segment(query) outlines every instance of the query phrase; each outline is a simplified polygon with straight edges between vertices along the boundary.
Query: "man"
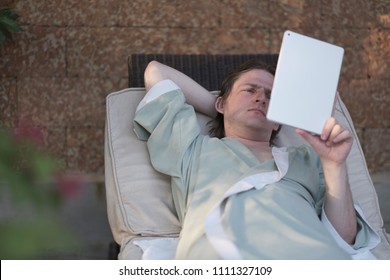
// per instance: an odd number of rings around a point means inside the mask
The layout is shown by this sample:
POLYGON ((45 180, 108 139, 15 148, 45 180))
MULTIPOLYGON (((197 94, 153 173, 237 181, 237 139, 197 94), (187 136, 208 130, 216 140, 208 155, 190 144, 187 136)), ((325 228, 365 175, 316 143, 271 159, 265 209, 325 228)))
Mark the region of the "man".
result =
POLYGON ((320 136, 314 136, 301 130, 296 131, 311 145, 297 148, 279 148, 271 145, 272 138, 279 129, 279 125, 268 121, 266 117, 273 81, 273 71, 261 63, 249 62, 227 76, 222 85, 220 97, 216 98, 187 76, 167 66, 154 61, 149 64, 145 72, 145 85, 147 93, 137 109, 135 120, 135 130, 140 139, 147 140, 152 163, 157 170, 171 176, 173 197, 182 228, 175 258, 196 259, 343 259, 362 253, 369 253, 370 238, 377 238, 363 218, 356 214, 348 181, 345 162, 352 145, 352 135, 332 118, 328 120, 320 136), (222 128, 214 125, 214 134, 220 138, 201 135, 193 109, 222 121, 222 128))

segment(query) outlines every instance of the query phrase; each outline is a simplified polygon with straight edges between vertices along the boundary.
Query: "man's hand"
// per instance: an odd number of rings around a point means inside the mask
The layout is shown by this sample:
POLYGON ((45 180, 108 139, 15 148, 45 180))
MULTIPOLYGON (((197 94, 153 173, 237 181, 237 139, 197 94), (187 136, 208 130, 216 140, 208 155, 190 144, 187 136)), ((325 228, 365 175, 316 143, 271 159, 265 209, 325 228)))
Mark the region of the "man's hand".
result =
POLYGON ((296 129, 296 132, 308 142, 313 148, 319 156, 324 165, 331 164, 335 164, 337 167, 345 163, 347 157, 352 147, 353 142, 353 138, 351 132, 345 129, 338 124, 335 118, 331 117, 326 123, 321 134, 322 135, 313 135, 307 132, 300 129, 296 129))

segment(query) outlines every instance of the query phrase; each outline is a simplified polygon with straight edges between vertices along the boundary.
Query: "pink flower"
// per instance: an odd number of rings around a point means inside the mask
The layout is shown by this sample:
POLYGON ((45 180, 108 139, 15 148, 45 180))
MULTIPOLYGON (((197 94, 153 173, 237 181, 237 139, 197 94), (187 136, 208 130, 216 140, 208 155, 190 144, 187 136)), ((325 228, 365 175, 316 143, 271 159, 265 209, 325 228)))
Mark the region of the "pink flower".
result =
POLYGON ((32 121, 26 119, 22 119, 16 126, 13 131, 13 134, 16 140, 25 141, 29 141, 34 143, 40 146, 44 146, 45 144, 45 139, 43 131, 40 127, 36 126, 32 121))
POLYGON ((86 183, 85 180, 81 174, 60 174, 56 176, 56 184, 58 187, 59 193, 68 198, 75 198, 80 192, 82 188, 86 183))

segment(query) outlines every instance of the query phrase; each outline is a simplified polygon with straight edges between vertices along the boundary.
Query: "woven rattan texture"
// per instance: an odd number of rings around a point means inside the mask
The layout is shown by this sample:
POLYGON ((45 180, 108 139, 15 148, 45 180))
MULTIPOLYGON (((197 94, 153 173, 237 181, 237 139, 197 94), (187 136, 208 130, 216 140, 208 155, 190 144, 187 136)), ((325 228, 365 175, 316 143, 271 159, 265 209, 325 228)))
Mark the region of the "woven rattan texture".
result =
POLYGON ((149 61, 156 60, 170 66, 184 73, 192 78, 208 90, 219 90, 222 81, 225 75, 231 70, 243 63, 249 60, 260 60, 268 64, 276 66, 278 55, 276 54, 258 54, 236 55, 183 55, 161 54, 133 54, 128 58, 129 78, 129 87, 144 87, 143 73, 149 61))

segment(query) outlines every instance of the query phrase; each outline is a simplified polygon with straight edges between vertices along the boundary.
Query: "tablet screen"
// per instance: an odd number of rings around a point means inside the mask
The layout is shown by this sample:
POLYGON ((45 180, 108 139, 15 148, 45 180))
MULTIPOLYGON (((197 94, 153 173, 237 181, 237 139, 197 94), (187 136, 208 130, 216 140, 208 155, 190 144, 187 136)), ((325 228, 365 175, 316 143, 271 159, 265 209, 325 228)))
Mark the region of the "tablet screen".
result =
POLYGON ((268 119, 277 123, 284 124, 303 129, 316 134, 320 134, 325 123, 332 114, 344 52, 344 48, 290 31, 286 31, 284 34, 279 55, 269 108, 267 114, 268 119))

